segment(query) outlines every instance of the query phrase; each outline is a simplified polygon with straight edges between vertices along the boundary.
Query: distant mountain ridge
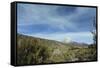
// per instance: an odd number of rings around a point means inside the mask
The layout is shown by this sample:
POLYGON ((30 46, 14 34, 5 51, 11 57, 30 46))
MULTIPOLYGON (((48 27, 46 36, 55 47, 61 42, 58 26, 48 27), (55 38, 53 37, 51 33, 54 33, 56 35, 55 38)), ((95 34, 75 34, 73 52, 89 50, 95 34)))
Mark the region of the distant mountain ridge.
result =
POLYGON ((21 37, 32 38, 30 39, 34 38, 32 39, 38 39, 46 41, 49 41, 62 44, 63 45, 68 45, 72 46, 72 45, 76 47, 77 46, 84 47, 88 47, 88 44, 75 42, 73 41, 66 43, 54 40, 51 40, 42 38, 30 36, 25 35, 21 34, 19 34, 17 35, 21 37))

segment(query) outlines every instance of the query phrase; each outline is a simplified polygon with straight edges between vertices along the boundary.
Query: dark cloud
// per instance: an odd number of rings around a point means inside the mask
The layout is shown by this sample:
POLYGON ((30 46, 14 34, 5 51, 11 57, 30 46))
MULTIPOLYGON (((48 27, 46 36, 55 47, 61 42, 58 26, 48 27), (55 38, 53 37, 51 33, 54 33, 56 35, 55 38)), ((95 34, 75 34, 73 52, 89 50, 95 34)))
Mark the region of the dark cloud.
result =
POLYGON ((77 12, 77 7, 65 6, 60 6, 60 7, 56 9, 56 13, 61 16, 66 16, 71 15, 77 12))

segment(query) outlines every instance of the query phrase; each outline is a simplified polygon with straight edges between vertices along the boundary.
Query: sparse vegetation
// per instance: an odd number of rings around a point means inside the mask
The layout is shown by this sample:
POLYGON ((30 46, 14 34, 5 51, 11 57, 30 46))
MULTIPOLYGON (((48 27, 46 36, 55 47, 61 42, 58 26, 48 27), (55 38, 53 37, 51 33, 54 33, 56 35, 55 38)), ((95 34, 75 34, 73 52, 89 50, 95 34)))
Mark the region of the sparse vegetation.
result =
POLYGON ((66 62, 81 61, 92 61, 97 59, 96 46, 93 44, 92 44, 88 46, 84 44, 84 46, 79 45, 67 44, 51 40, 44 39, 32 37, 22 35, 18 34, 17 37, 17 64, 21 65, 24 64, 34 64, 49 63, 53 63, 62 62, 66 62))

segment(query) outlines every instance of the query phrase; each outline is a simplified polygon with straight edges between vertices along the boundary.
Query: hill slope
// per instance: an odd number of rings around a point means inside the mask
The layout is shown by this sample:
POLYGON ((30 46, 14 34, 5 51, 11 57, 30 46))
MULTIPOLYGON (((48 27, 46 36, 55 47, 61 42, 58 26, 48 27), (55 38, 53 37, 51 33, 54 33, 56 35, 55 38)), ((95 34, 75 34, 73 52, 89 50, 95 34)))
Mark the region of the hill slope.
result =
POLYGON ((25 35, 18 34, 17 37, 17 64, 34 64, 49 63, 53 63, 66 62, 81 61, 87 61, 96 60, 96 48, 94 47, 89 47, 86 45, 78 45, 78 43, 74 45, 74 42, 73 44, 69 43, 64 44, 66 43, 64 43, 52 40, 43 39, 29 36, 25 36, 25 35))

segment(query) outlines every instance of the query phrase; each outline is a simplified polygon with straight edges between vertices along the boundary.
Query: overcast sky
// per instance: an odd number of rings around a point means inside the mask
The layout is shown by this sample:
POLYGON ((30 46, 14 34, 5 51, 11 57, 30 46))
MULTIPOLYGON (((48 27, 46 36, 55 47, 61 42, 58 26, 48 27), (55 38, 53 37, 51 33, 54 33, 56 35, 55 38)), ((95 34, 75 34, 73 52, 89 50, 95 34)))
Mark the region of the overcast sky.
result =
POLYGON ((27 35, 43 38, 49 39, 53 40, 62 41, 65 39, 82 43, 89 43, 87 44, 93 43, 93 38, 91 33, 89 32, 93 30, 93 24, 92 26, 94 16, 96 16, 96 8, 85 7, 81 7, 65 6, 59 6, 45 5, 47 6, 43 5, 29 4, 23 4, 19 3, 18 5, 17 3, 17 23, 18 23, 17 25, 18 33, 22 34, 27 35))

